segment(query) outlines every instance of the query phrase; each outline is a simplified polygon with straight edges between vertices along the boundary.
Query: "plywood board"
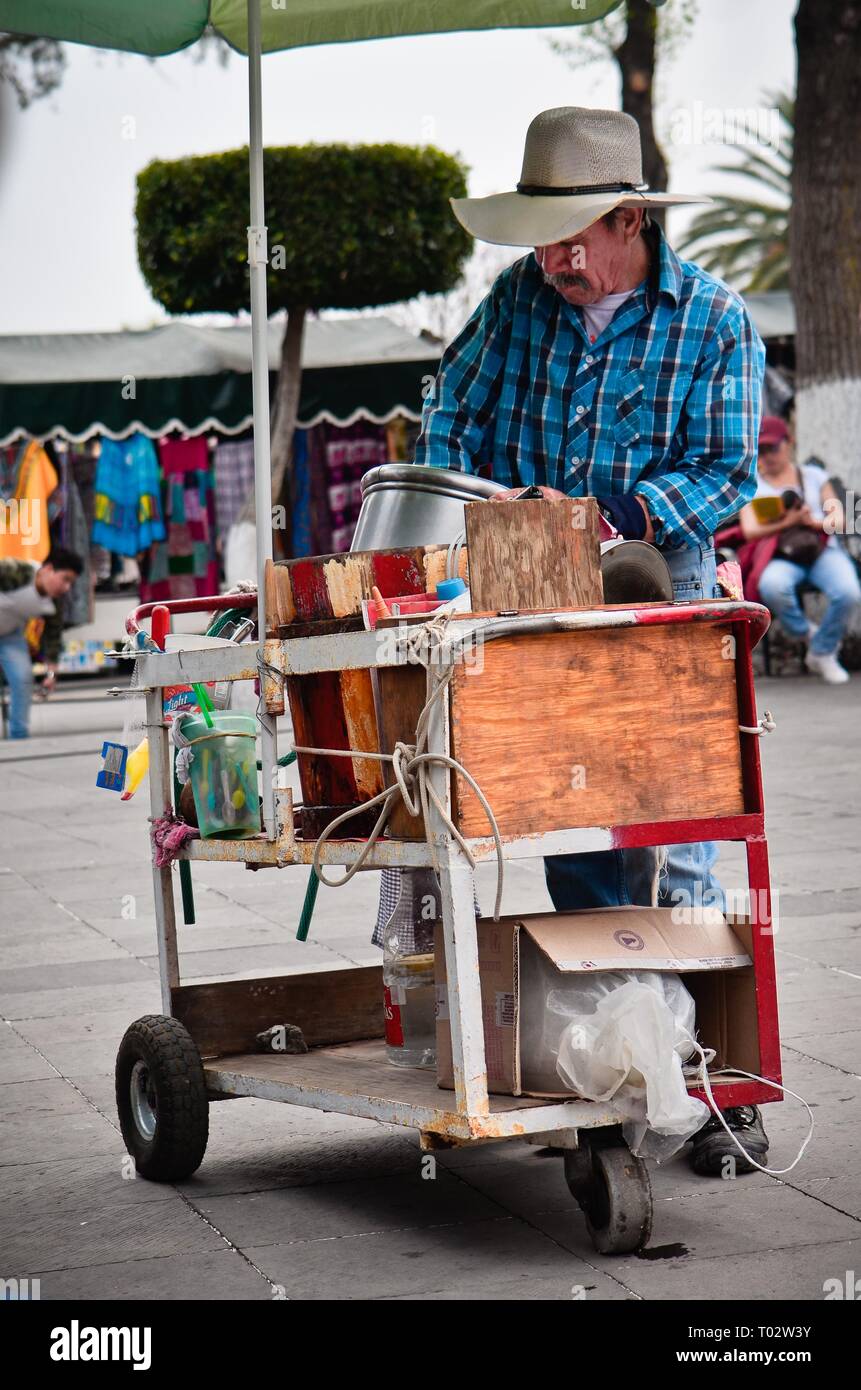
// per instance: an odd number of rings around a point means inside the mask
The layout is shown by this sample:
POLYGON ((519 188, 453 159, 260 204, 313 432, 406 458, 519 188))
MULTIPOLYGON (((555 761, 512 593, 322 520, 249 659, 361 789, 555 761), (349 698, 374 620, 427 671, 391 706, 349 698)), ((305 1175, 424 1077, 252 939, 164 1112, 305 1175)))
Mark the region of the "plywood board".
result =
POLYGON ((593 607, 603 602, 597 503, 591 498, 563 500, 517 500, 466 504, 465 511, 469 566, 472 611, 531 610, 553 608, 593 607))
MULTIPOLYGON (((385 597, 424 592, 429 580, 443 577, 447 548, 439 545, 404 547, 381 551, 351 552, 302 558, 272 564, 271 581, 267 576, 267 608, 270 614, 269 626, 273 633, 296 622, 306 623, 361 614, 361 599, 371 597, 371 586, 377 585, 385 597)), ((465 573, 466 560, 462 557, 460 573, 465 573)), ((285 631, 282 636, 294 635, 285 631)))
MULTIPOLYGON (((305 747, 350 750, 350 743, 341 687, 341 673, 334 671, 298 677, 286 677, 285 686, 289 701, 295 745, 305 747)), ((298 753, 298 765, 303 801, 306 806, 350 806, 360 800, 351 758, 298 753)))
MULTIPOLYGON (((475 777, 492 806, 503 835, 524 835, 571 827, 624 825, 645 821, 737 814, 744 811, 734 657, 729 625, 687 623, 524 636, 488 642, 483 648, 483 669, 456 667, 452 690, 452 753, 475 777)), ((473 790, 457 777, 458 825, 468 837, 488 834, 487 821, 473 790)))
MULTIPOLYGON (((301 1055, 222 1056, 214 1068, 263 1081, 282 1082, 309 1090, 324 1090, 351 1095, 361 1095, 374 1100, 427 1106, 431 1110, 454 1109, 453 1099, 439 1092, 435 1069, 397 1068, 386 1060, 384 1042, 354 1042, 350 1046, 323 1048, 301 1055)), ((536 1107, 548 1103, 541 1099, 490 1096, 489 1103, 490 1114, 536 1107)))
MULTIPOLYGON (((381 752, 391 753, 397 741, 415 744, 417 720, 427 700, 427 676, 425 667, 417 664, 391 668, 380 668, 376 674, 378 694, 377 713, 381 752)), ((423 840, 425 836, 422 816, 412 817, 400 798, 391 813, 387 825, 387 833, 395 837, 412 840, 423 840)), ((391 786, 395 780, 389 762, 383 765, 383 777, 386 786, 391 786)))
MULTIPOLYGON (((364 669, 354 670, 344 670, 339 673, 342 702, 350 749, 371 752, 380 751, 370 670, 364 669)), ((382 765, 378 760, 354 758, 351 763, 360 800, 370 799, 383 790, 383 776, 382 765)))
POLYGON ((222 981, 178 987, 171 992, 173 1015, 187 1027, 203 1056, 213 1056, 255 1050, 257 1033, 279 1024, 293 1024, 301 1029, 309 1047, 381 1037, 384 1031, 382 969, 381 965, 276 977, 222 981))

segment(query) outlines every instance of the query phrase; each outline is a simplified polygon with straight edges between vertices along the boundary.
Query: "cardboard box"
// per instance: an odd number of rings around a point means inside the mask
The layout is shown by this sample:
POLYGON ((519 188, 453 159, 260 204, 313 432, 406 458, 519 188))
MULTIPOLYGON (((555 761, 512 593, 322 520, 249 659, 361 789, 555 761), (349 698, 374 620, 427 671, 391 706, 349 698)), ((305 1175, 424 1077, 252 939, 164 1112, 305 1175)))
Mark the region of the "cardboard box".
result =
MULTIPOLYGON (((678 972, 695 1000, 698 1041, 717 1053, 711 1070, 734 1066, 756 1074, 760 1071, 755 985, 750 924, 736 919, 731 927, 719 912, 706 910, 706 923, 692 921, 692 914, 679 909, 628 907, 553 914, 537 914, 478 921, 477 928, 488 1091, 498 1094, 568 1097, 570 1092, 522 1074, 521 1042, 545 1015, 547 980, 563 982, 573 973, 618 970, 656 970, 678 972)), ((437 997, 437 1070, 439 1087, 453 1090, 454 1080, 442 925, 438 922, 435 937, 435 973, 437 997)))

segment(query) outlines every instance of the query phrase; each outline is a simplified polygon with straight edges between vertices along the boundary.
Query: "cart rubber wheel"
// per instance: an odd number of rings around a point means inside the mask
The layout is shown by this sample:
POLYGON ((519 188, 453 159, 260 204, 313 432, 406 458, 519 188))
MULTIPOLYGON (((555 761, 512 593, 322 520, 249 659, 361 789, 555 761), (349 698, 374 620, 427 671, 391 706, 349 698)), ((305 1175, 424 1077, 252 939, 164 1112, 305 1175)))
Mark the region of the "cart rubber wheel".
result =
POLYGON ((585 1142, 578 1150, 565 1152, 565 1180, 584 1213, 588 1230, 595 1249, 601 1254, 624 1254, 642 1249, 650 1239, 652 1220, 652 1201, 650 1181, 644 1160, 633 1155, 625 1144, 620 1141, 585 1142))
POLYGON ((191 1175, 201 1164, 208 1140, 208 1102, 201 1058, 191 1035, 179 1021, 166 1016, 143 1016, 129 1026, 119 1047, 115 1074, 117 1107, 123 1139, 140 1175, 150 1180, 161 1182, 179 1181, 191 1175))

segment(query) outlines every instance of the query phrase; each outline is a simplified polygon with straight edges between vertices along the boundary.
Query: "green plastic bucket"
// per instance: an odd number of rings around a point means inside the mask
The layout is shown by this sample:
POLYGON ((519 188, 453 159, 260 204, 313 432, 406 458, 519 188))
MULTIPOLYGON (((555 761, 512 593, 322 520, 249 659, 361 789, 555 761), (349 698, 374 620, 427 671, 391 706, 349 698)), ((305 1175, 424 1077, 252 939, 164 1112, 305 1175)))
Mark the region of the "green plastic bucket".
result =
POLYGON ((209 728, 203 717, 185 717, 180 730, 191 746, 193 756, 190 766, 190 777, 200 833, 203 838, 244 838, 260 833, 261 823, 256 758, 256 718, 252 715, 228 711, 212 713, 213 728, 209 728))

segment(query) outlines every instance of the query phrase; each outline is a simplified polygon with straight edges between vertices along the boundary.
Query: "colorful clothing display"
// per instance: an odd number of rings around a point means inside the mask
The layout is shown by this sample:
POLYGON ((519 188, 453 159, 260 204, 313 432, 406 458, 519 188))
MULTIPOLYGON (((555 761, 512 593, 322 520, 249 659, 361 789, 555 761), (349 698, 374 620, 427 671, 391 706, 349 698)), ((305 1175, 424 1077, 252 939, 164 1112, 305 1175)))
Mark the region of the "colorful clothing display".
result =
POLYGON ((158 459, 151 440, 139 433, 121 441, 103 439, 96 473, 92 541, 117 554, 134 557, 154 543, 164 539, 165 531, 159 495, 159 476, 158 459))
POLYGON ((43 447, 34 440, 0 450, 0 558, 23 560, 38 563, 46 560, 51 546, 50 525, 59 513, 58 475, 43 447))
POLYGON ((292 557, 297 558, 313 554, 312 542, 311 489, 308 449, 308 431, 296 428, 293 440, 293 522, 291 542, 292 557))
POLYGON ((61 481, 62 513, 54 533, 63 546, 77 554, 83 562, 83 570, 62 602, 63 627, 79 626, 92 621, 94 615, 93 586, 91 580, 89 536, 90 525, 74 468, 73 458, 70 451, 63 449, 58 458, 61 481))
POLYGON ((253 439, 219 443, 215 451, 215 497, 217 529, 220 537, 224 540, 232 525, 238 520, 244 506, 254 488, 254 452, 253 439))
POLYGON ((349 549, 361 505, 361 477, 370 469, 388 461, 386 427, 366 421, 360 421, 345 428, 322 423, 307 430, 308 469, 310 475, 313 554, 338 553, 349 549))
POLYGON ((159 455, 162 471, 162 494, 167 538, 152 547, 144 564, 141 601, 150 602, 214 594, 218 592, 218 575, 215 548, 215 505, 213 475, 206 438, 196 438, 159 441, 159 455))

